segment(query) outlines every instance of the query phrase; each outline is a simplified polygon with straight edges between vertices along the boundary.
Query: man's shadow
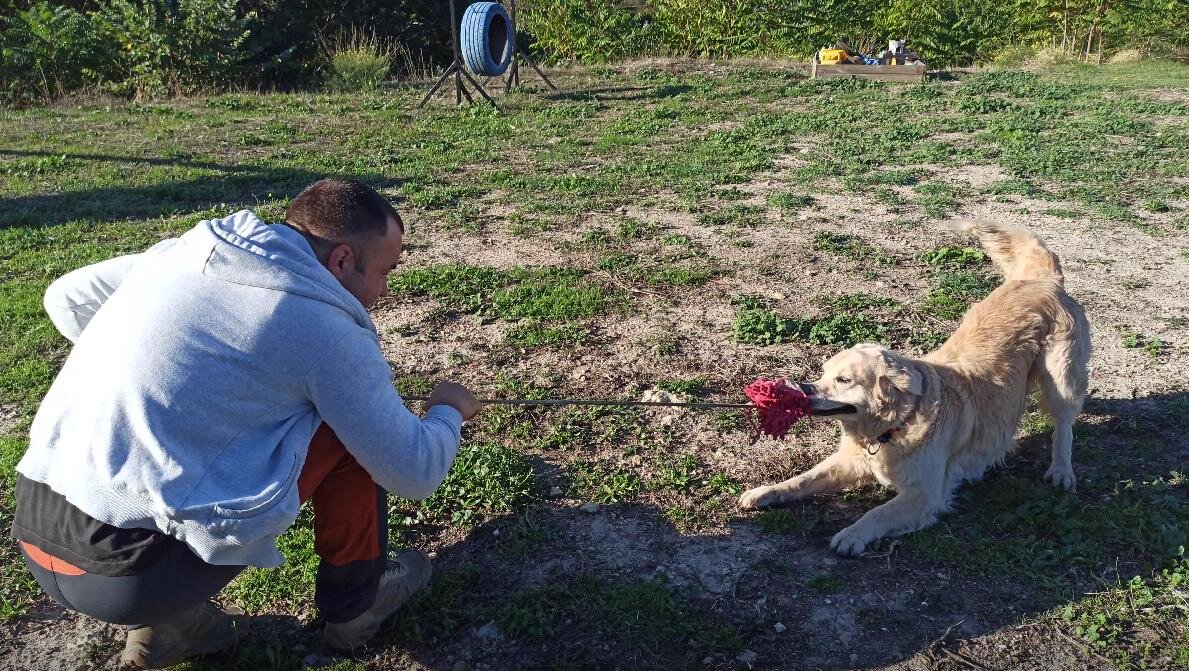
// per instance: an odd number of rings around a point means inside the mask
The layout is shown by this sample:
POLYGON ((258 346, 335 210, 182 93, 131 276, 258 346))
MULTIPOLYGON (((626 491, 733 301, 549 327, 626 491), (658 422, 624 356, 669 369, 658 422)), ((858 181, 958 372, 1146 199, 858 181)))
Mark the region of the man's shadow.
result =
MULTIPOLYGON (((839 669, 881 666, 1006 629, 1099 590, 1166 565, 1189 530, 1184 484, 1175 478, 1189 456, 1189 391, 1138 398, 1090 400, 1075 435, 1074 465, 1080 479, 1077 494, 1060 493, 1041 481, 1048 459, 1048 431, 1031 418, 1018 452, 981 481, 961 488, 952 511, 931 528, 882 544, 861 558, 841 558, 828 549, 829 537, 890 495, 886 490, 866 488, 800 502, 786 509, 754 513, 726 510, 726 525, 703 525, 653 502, 607 504, 592 512, 574 498, 561 505, 538 504, 484 521, 438 552, 432 584, 385 624, 374 644, 349 661, 322 648, 319 622, 284 616, 259 617, 252 636, 234 651, 192 663, 192 669, 402 668, 467 669, 541 668, 654 669, 735 668, 839 669)), ((534 469, 544 479, 569 487, 557 465, 535 458, 534 469)), ((440 534, 446 529, 423 526, 413 534, 440 534)))

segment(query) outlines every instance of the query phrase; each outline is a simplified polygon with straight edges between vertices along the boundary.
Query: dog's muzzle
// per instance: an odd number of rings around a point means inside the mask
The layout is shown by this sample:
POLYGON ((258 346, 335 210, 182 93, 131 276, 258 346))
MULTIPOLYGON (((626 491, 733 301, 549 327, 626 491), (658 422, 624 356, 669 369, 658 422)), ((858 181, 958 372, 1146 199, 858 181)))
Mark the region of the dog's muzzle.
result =
POLYGON ((825 416, 856 413, 858 409, 853 405, 831 400, 819 395, 815 385, 808 383, 797 383, 801 390, 810 400, 814 415, 825 416))

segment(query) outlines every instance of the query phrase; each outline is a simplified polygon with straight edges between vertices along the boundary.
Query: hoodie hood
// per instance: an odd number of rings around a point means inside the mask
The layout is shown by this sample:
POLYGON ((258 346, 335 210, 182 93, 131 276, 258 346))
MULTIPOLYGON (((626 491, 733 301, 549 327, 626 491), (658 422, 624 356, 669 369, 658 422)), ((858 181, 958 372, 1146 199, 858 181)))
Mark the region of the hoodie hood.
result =
POLYGON ((356 323, 374 333, 376 329, 364 306, 319 262, 311 246, 301 234, 287 226, 266 223, 249 210, 243 210, 228 217, 202 221, 193 229, 181 237, 185 241, 214 246, 204 268, 204 274, 227 282, 279 291, 326 303, 345 311, 356 323))

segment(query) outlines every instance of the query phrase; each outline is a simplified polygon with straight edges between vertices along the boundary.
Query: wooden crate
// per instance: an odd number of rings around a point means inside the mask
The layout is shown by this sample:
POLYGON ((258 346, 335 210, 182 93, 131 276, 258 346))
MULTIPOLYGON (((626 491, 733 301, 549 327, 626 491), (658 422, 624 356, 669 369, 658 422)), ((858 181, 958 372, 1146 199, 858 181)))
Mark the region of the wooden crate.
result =
POLYGON ((923 82, 926 74, 926 65, 924 61, 918 61, 912 64, 900 65, 820 64, 815 54, 811 66, 811 76, 816 79, 839 78, 876 80, 881 81, 916 82, 923 82))

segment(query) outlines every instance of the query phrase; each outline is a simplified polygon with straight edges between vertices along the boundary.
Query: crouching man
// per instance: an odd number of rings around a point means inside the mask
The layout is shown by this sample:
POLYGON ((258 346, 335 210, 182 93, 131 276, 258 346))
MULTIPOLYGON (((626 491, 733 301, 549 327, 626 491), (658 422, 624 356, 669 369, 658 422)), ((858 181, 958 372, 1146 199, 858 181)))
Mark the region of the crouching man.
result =
POLYGON ((121 661, 126 668, 157 668, 230 647, 243 634, 246 618, 208 602, 246 566, 275 567, 284 562, 274 540, 295 521, 302 501, 312 500, 318 568, 315 600, 326 621, 325 642, 337 651, 358 648, 375 635, 382 621, 430 580, 430 560, 418 550, 387 557, 386 493, 424 499, 440 485, 458 452, 461 424, 481 410, 475 396, 458 384, 443 381, 431 393, 424 419, 408 411, 398 395, 367 310, 383 295, 401 254, 403 223, 394 208, 370 187, 353 181, 323 179, 293 200, 284 223, 267 224, 248 211, 205 222, 140 254, 120 257, 74 271, 51 284, 44 299, 47 312, 74 347, 37 412, 18 474, 13 532, 38 583, 57 603, 102 621, 130 626, 121 661))

